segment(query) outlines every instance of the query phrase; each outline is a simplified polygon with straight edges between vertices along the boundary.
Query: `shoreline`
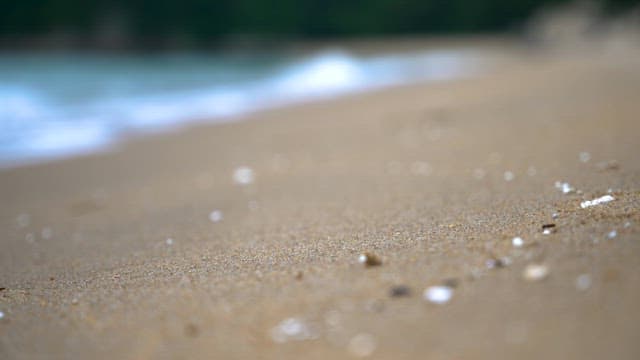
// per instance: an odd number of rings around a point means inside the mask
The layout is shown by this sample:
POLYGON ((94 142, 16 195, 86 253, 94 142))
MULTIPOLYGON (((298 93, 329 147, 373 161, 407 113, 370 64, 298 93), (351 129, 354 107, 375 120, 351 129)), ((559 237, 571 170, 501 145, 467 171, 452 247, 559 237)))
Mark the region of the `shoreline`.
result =
MULTIPOLYGON (((81 100, 82 105, 72 103, 74 96, 71 90, 68 101, 62 101, 51 91, 47 73, 37 72, 38 65, 54 73, 70 71, 64 64, 75 57, 73 53, 56 55, 52 57, 30 57, 24 68, 20 66, 19 56, 8 54, 0 60, 9 79, 4 93, 9 99, 3 114, 9 124, 15 123, 21 126, 6 127, 0 150, 0 166, 6 168, 84 154, 107 149, 120 142, 159 133, 167 133, 200 123, 228 122, 267 110, 307 103, 327 101, 339 97, 418 83, 436 83, 481 75, 518 60, 524 50, 505 40, 495 39, 493 43, 479 42, 456 43, 452 40, 399 42, 383 49, 382 45, 369 42, 346 44, 342 47, 310 46, 305 49, 275 51, 258 56, 274 63, 262 67, 252 64, 249 55, 219 54, 165 54, 151 59, 152 69, 140 68, 141 59, 127 56, 110 58, 113 64, 109 65, 93 55, 78 58, 77 91, 98 94, 81 100), (144 77, 134 77, 130 82, 120 77, 115 70, 147 73, 161 88, 170 77, 172 82, 182 84, 182 88, 155 90, 144 77), (110 84, 117 81, 139 90, 124 97, 110 94, 110 84), (189 75, 193 70, 209 73, 208 81, 194 82, 189 75), (92 81, 103 85, 90 85, 92 73, 111 73, 111 77, 99 76, 92 81), (253 80, 240 80, 242 70, 255 73, 253 80), (158 72, 158 64, 166 64, 170 76, 158 72), (225 69, 229 74, 226 80, 214 80, 225 69), (241 64, 234 67, 230 62, 235 56, 241 64), (32 81, 39 76, 44 79, 40 85, 32 81), (24 84, 15 81, 21 75, 26 79, 24 84), (218 63, 218 67, 208 67, 211 61, 218 63), (180 68, 188 74, 180 76, 180 68)), ((56 87, 66 87, 72 85, 61 81, 56 87)))

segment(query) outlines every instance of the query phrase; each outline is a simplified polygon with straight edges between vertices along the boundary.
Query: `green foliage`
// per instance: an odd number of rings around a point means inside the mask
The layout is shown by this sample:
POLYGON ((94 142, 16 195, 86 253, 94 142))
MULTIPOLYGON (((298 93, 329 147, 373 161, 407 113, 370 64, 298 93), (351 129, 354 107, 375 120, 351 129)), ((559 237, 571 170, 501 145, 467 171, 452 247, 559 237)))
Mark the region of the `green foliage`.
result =
MULTIPOLYGON (((114 28, 134 41, 149 39, 160 41, 177 36, 196 41, 218 40, 231 35, 269 36, 282 35, 306 38, 419 33, 461 33, 499 31, 508 30, 521 23, 541 7, 566 2, 562 0, 353 0, 283 0, 279 1, 257 0, 15 0, 2 0, 0 16, 0 36, 29 37, 61 32, 81 36, 90 37, 109 27, 114 28)), ((638 4, 639 0, 610 0, 604 2, 609 9, 622 10, 638 4)))

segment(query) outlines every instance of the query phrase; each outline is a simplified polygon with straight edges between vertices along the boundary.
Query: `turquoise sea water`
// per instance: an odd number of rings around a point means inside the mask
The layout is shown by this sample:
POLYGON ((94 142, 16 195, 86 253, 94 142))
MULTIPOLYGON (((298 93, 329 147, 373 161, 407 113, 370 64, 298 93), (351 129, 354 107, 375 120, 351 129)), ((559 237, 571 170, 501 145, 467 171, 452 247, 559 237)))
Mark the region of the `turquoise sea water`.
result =
POLYGON ((169 130, 191 123, 230 121, 245 113, 272 107, 325 98, 418 81, 440 81, 471 75, 482 70, 482 64, 474 52, 465 50, 429 51, 368 56, 358 56, 342 50, 327 50, 301 56, 262 53, 226 55, 222 54, 188 53, 145 55, 119 55, 60 53, 38 54, 32 53, 0 54, 0 166, 4 167, 98 151, 130 136, 169 130))

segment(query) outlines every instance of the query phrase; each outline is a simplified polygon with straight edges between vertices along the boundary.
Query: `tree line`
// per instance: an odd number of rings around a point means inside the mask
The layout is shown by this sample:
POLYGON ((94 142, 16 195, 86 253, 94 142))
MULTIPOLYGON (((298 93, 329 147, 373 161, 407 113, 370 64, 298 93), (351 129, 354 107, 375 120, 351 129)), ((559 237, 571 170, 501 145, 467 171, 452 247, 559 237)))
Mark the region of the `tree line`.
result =
MULTIPOLYGON (((137 41, 165 41, 169 39, 181 39, 192 42, 221 40, 231 36, 288 36, 296 38, 326 38, 407 34, 443 34, 497 32, 516 28, 541 8, 567 3, 567 0, 282 0, 278 1, 258 0, 6 0, 0 8, 0 37, 26 38, 59 34, 89 38, 100 36, 137 41)), ((621 11, 639 3, 639 0, 604 0, 602 5, 609 11, 621 11)))

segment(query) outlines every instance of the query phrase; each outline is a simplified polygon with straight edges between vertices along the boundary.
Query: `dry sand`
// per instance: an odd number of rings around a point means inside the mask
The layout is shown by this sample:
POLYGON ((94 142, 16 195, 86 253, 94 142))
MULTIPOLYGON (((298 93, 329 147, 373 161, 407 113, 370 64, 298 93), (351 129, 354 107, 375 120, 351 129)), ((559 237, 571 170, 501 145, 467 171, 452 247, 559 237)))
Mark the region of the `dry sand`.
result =
POLYGON ((635 56, 543 56, 526 54, 487 76, 434 85, 422 84, 260 113, 242 122, 196 128, 177 134, 139 139, 113 152, 0 172, 0 246, 0 358, 220 359, 231 358, 346 358, 493 359, 497 358, 640 359, 640 153, 640 64, 635 56), (455 285, 450 302, 437 306, 422 299, 424 288, 444 283, 455 285), (256 176, 250 185, 235 185, 231 175, 239 166, 249 166, 256 176), (528 264, 545 265, 549 275, 539 281, 527 281, 522 274, 528 264), (616 200, 581 210, 580 202, 607 194, 610 188, 616 200), (383 265, 366 268, 357 262, 362 251, 381 257, 383 265), (553 186, 556 180, 568 182, 581 192, 564 194, 553 186), (542 224, 557 223, 554 233, 542 235, 542 224), (601 169, 598 163, 615 159, 620 166, 601 169), (219 222, 209 221, 209 214, 217 208, 223 216, 219 222), (523 238, 524 246, 516 249, 510 242, 515 235, 523 238), (295 318, 284 332, 275 327, 287 318, 295 318), (390 289, 397 284, 409 287, 395 291, 404 296, 390 297, 390 289), (492 269, 486 263, 499 258, 506 266, 492 269), (580 152, 589 152, 589 162, 579 161, 580 152), (506 182, 505 171, 515 176, 506 182))

